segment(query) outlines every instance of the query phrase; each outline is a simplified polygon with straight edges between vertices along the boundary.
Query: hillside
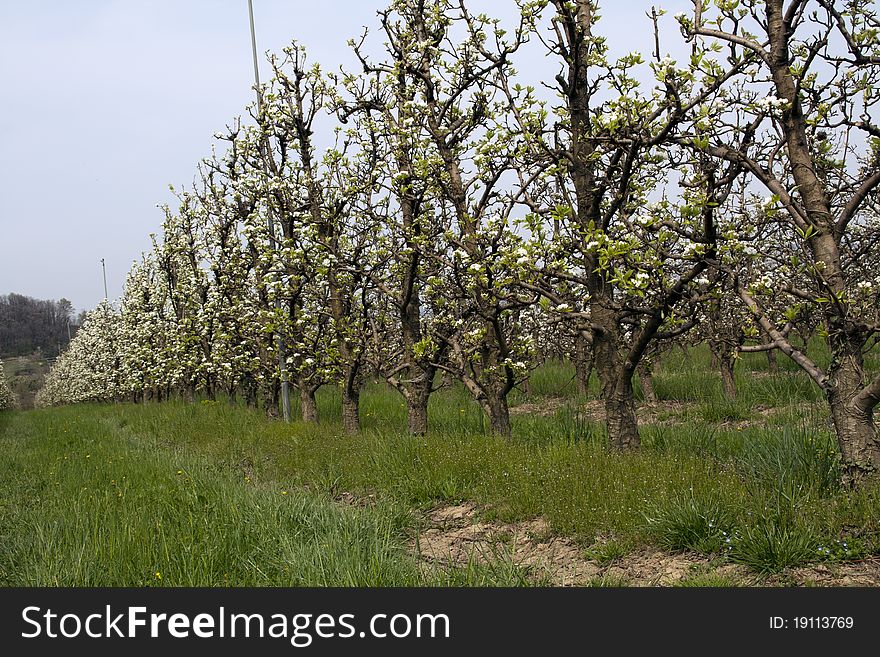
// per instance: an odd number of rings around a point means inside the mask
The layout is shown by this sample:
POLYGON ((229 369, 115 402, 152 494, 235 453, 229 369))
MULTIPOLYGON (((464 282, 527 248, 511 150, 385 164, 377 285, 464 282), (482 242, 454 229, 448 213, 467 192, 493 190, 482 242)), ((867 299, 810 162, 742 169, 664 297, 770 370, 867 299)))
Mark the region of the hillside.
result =
POLYGON ((51 361, 38 353, 32 355, 7 357, 2 359, 7 380, 13 391, 16 395, 23 409, 33 408, 35 394, 39 390, 50 367, 51 361))
POLYGON ((81 321, 76 317, 72 303, 68 299, 52 300, 41 300, 18 294, 12 293, 7 295, 0 295, 0 358, 5 360, 14 356, 26 356, 38 352, 48 357, 54 358, 65 348, 72 336, 74 336, 81 321))

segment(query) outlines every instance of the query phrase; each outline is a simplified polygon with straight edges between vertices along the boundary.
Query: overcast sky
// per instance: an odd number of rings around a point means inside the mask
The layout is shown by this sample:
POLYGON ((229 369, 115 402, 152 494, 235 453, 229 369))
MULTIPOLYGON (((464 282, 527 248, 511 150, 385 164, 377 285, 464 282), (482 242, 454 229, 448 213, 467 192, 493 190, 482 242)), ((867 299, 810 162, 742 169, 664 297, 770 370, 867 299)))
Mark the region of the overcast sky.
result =
MULTIPOLYGON (((246 0, 0 0, 0 294, 13 292, 46 299, 69 298, 78 309, 92 308, 104 297, 100 260, 105 258, 110 299, 118 297, 132 261, 150 247, 149 233, 158 231, 162 216, 156 204, 172 201, 167 185, 182 187, 192 182, 197 162, 211 151, 211 135, 241 113, 254 96, 246 0)), ((352 61, 346 42, 365 26, 376 27, 375 13, 387 3, 383 0, 254 0, 259 51, 278 51, 294 38, 305 44, 312 60, 331 70, 352 61)), ((600 30, 615 51, 652 50, 650 25, 645 15, 652 2, 605 0, 600 30)), ((670 15, 689 9, 690 0, 669 0, 661 4, 668 12, 663 49, 681 53, 681 40, 670 15)), ((476 3, 499 17, 512 16, 513 1, 480 0, 476 3)), ((533 60, 519 63, 527 74, 539 71, 551 80, 556 66, 533 60)))

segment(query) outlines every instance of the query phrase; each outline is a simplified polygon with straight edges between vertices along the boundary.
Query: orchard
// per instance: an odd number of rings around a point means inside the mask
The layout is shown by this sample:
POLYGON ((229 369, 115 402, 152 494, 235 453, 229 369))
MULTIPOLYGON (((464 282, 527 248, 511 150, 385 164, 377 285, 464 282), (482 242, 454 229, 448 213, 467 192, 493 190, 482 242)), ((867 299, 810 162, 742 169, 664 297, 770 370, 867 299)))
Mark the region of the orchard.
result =
MULTIPOLYGON (((272 78, 258 89, 259 101, 220 131, 191 188, 177 190, 150 251, 131 267, 122 299, 97 306, 56 363, 38 399, 45 406, 87 402, 231 399, 279 416, 287 384, 294 390, 303 423, 322 423, 315 393, 326 387, 339 391, 343 431, 356 435, 363 426, 361 395, 368 380, 386 383, 405 403, 408 433, 431 439, 429 404, 439 388, 462 386, 484 416, 488 432, 504 439, 513 436, 510 395, 529 388, 535 369, 554 359, 573 363, 582 395, 595 375, 608 448, 622 453, 641 449, 637 403, 664 404, 652 387, 653 370, 664 359, 706 343, 728 400, 738 396, 733 366, 747 352, 766 353, 772 364, 787 358, 808 377, 829 410, 845 483, 858 487, 880 467, 880 441, 873 413, 880 399, 880 377, 864 364, 880 332, 880 95, 880 17, 867 0, 719 0, 671 18, 660 8, 650 10, 654 40, 641 51, 611 56, 598 6, 590 0, 520 0, 513 25, 474 11, 466 0, 394 0, 350 46, 360 65, 355 71, 325 71, 297 42, 268 59, 272 78), (540 86, 523 79, 517 67, 528 57, 541 60, 540 86), (806 346, 818 342, 829 358, 820 363, 806 346), (673 43, 690 54, 679 62, 666 53, 673 43)), ((0 408, 11 404, 0 370, 0 408)))

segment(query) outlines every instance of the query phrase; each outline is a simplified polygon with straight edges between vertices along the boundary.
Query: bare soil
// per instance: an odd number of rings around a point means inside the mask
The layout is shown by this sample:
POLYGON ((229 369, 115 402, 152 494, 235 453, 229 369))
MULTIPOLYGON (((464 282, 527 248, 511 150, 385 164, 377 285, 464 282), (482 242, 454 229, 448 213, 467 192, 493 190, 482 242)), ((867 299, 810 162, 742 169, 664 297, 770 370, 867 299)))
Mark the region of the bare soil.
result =
MULTIPOLYGON (((471 503, 437 507, 425 515, 422 528, 410 544, 410 550, 427 563, 451 566, 507 560, 523 569, 535 583, 556 586, 579 586, 601 584, 625 586, 670 586, 701 578, 713 578, 724 585, 804 586, 880 586, 880 559, 835 565, 821 564, 793 569, 769 578, 761 579, 744 567, 692 553, 667 553, 647 546, 602 563, 586 555, 594 550, 582 548, 570 538, 554 535, 547 522, 540 518, 511 523, 482 519, 481 508, 471 503)), ((597 540, 595 552, 601 552, 601 545, 609 539, 597 540)))
POLYGON ((560 409, 567 405, 567 400, 562 397, 545 397, 536 402, 525 402, 517 405, 510 408, 510 415, 535 415, 547 417, 554 415, 560 409))
MULTIPOLYGON (((638 405, 637 410, 638 419, 640 424, 662 424, 675 422, 675 417, 686 410, 691 404, 665 399, 662 403, 652 404, 643 403, 638 405)), ((525 402, 509 408, 511 415, 534 415, 546 417, 554 415, 569 403, 567 399, 560 397, 547 397, 536 401, 525 402)), ((585 420, 596 423, 603 423, 606 415, 603 400, 590 400, 576 405, 575 412, 585 420)))
POLYGON ((791 569, 778 578, 780 584, 845 587, 849 586, 868 587, 875 587, 880 586, 880 558, 876 557, 860 561, 840 564, 826 563, 791 569))
MULTIPOLYGON (((660 426, 681 426, 687 423, 687 416, 698 407, 698 403, 672 400, 664 400, 656 403, 639 403, 636 410, 639 426, 655 425, 660 426)), ((803 402, 798 404, 776 407, 758 404, 751 408, 754 417, 746 419, 733 419, 723 420, 716 423, 719 428, 741 430, 755 426, 765 426, 782 414, 800 411, 807 418, 818 412, 821 416, 825 410, 823 405, 809 402, 803 402)), ((510 408, 511 415, 534 415, 546 417, 553 416, 570 402, 563 397, 548 397, 535 401, 524 402, 510 408)), ((578 403, 574 410, 578 418, 601 425, 605 420, 605 410, 603 401, 596 399, 578 403)))

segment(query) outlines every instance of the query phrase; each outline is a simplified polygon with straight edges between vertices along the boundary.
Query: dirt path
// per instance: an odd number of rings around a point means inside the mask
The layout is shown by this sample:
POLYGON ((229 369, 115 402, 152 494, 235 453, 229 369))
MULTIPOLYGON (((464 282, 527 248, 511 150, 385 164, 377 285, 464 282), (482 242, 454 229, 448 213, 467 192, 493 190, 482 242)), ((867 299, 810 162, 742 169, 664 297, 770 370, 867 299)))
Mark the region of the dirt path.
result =
MULTIPOLYGON (((760 578, 745 567, 691 553, 669 554, 646 546, 621 556, 608 558, 601 563, 586 556, 588 552, 568 538, 553 535, 546 521, 540 518, 514 523, 483 520, 477 505, 465 504, 438 507, 425 515, 423 527, 409 547, 425 562, 443 565, 464 565, 472 561, 483 563, 505 559, 523 568, 534 583, 556 586, 610 585, 625 586, 661 586, 684 585, 745 586, 753 585, 776 586, 880 586, 880 559, 836 565, 821 564, 793 569, 769 578, 760 578)), ((601 540, 592 551, 601 554, 601 540)))

